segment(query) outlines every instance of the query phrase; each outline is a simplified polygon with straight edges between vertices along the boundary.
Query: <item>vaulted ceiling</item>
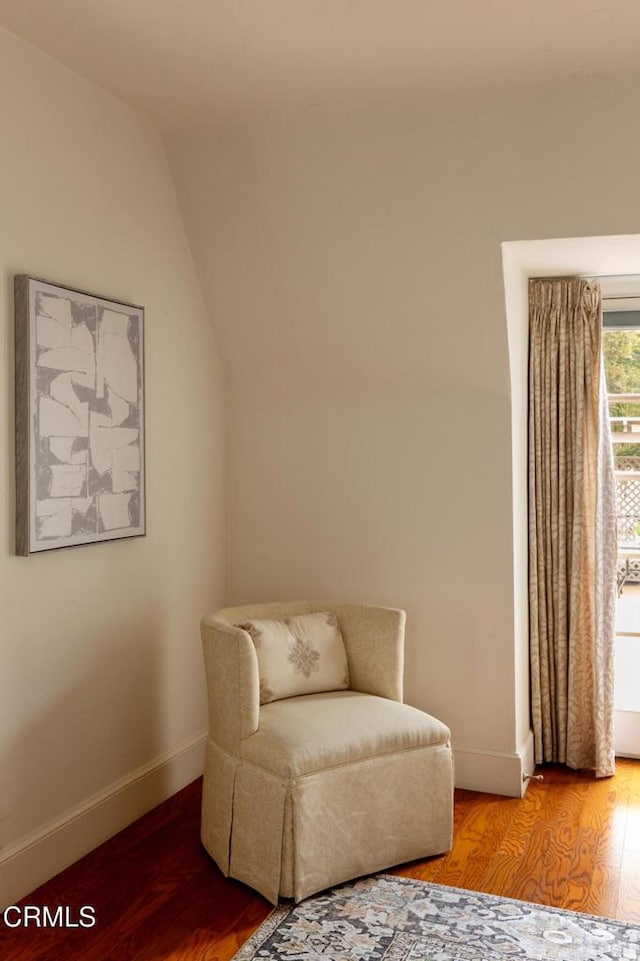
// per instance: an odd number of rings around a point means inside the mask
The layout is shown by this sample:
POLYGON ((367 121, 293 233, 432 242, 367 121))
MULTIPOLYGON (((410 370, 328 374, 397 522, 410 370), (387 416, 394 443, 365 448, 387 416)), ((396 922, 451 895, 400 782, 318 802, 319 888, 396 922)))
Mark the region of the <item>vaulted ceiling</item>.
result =
POLYGON ((635 0, 419 0, 0 0, 0 24, 145 112, 165 133, 201 124, 215 113, 277 104, 313 106, 328 98, 370 97, 383 99, 406 91, 426 97, 480 86, 543 85, 551 89, 585 78, 604 84, 614 75, 639 69, 640 3, 635 0))

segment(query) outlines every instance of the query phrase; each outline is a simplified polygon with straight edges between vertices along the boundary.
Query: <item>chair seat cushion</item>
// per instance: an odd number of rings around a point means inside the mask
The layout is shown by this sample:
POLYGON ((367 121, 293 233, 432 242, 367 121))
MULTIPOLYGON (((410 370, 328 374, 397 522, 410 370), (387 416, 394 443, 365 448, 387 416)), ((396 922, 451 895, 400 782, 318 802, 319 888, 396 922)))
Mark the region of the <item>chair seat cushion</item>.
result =
POLYGON ((242 759, 282 777, 291 778, 374 757, 413 749, 449 744, 450 730, 437 719, 415 708, 388 699, 349 690, 306 695, 273 702, 262 706, 258 731, 241 742, 242 759))

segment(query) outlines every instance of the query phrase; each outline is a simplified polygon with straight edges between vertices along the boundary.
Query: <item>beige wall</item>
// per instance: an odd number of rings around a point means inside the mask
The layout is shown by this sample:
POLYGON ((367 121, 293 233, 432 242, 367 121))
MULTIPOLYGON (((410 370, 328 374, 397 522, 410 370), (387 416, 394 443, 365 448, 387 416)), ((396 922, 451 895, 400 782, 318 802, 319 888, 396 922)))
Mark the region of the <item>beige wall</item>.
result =
POLYGON ((155 759, 200 734, 206 723, 198 624, 200 615, 222 603, 224 567, 221 395, 215 344, 196 280, 162 145, 154 129, 141 116, 4 31, 0 31, 0 122, 3 133, 0 155, 0 260, 2 412, 0 423, 0 590, 0 846, 6 851, 155 759), (147 537, 21 558, 13 555, 13 273, 24 272, 146 306, 147 537))
MULTIPOLYGON (((0 32, 0 113, 5 134, 0 155, 2 330, 0 345, 6 388, 0 447, 6 454, 0 472, 0 625, 4 668, 0 674, 0 844, 10 849, 147 764, 198 735, 206 722, 197 619, 220 603, 306 596, 370 600, 405 607, 408 612, 406 694, 409 701, 438 714, 451 725, 459 756, 486 758, 490 773, 521 749, 529 727, 522 570, 515 569, 511 456, 511 389, 500 244, 504 241, 637 231, 638 192, 633 117, 639 85, 584 78, 550 95, 432 104, 417 90, 413 102, 341 105, 323 100, 305 112, 245 114, 168 142, 170 161, 214 334, 208 325, 159 137, 140 116, 5 32, 0 32), (146 305, 148 537, 24 559, 13 557, 12 276, 26 272, 146 305), (224 445, 217 343, 228 382, 229 504, 223 498, 224 445), (225 519, 231 532, 228 580, 225 590, 225 519)), ((523 355, 523 331, 512 327, 511 344, 523 355)))
POLYGON ((513 566, 510 379, 500 243, 519 239, 623 233, 637 229, 638 183, 635 149, 639 137, 630 123, 640 91, 638 84, 583 77, 550 95, 504 93, 488 102, 432 103, 418 90, 412 102, 346 105, 322 100, 305 111, 238 116, 196 137, 182 136, 169 144, 169 154, 204 290, 230 381, 231 555, 230 602, 321 595, 394 603, 408 610, 406 695, 409 700, 450 722, 458 749, 499 760, 521 750, 529 729, 522 579, 513 566))

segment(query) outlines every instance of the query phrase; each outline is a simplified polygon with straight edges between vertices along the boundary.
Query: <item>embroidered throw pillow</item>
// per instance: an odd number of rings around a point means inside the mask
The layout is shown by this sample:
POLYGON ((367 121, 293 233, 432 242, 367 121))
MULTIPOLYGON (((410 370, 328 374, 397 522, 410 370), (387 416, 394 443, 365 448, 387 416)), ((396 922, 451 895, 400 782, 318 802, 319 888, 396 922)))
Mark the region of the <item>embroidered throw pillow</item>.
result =
POLYGON ((258 659, 260 682, 260 703, 264 704, 276 700, 300 695, 327 691, 348 689, 350 682, 348 663, 342 635, 337 617, 333 612, 322 612, 277 619, 252 619, 237 626, 248 632, 254 643, 258 659))

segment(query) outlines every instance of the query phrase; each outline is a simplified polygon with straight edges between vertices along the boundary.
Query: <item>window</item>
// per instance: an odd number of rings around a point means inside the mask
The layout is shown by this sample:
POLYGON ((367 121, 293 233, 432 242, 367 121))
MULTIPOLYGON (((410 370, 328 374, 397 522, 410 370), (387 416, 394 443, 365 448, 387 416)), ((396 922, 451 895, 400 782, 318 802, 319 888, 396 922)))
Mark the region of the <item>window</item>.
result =
POLYGON ((625 580, 640 583, 640 278, 602 278, 603 302, 603 350, 615 463, 619 543, 625 580))
POLYGON ((610 413, 615 465, 618 532, 618 576, 619 594, 616 613, 615 748, 618 755, 640 757, 640 590, 640 277, 600 278, 603 297, 603 352, 610 413))

